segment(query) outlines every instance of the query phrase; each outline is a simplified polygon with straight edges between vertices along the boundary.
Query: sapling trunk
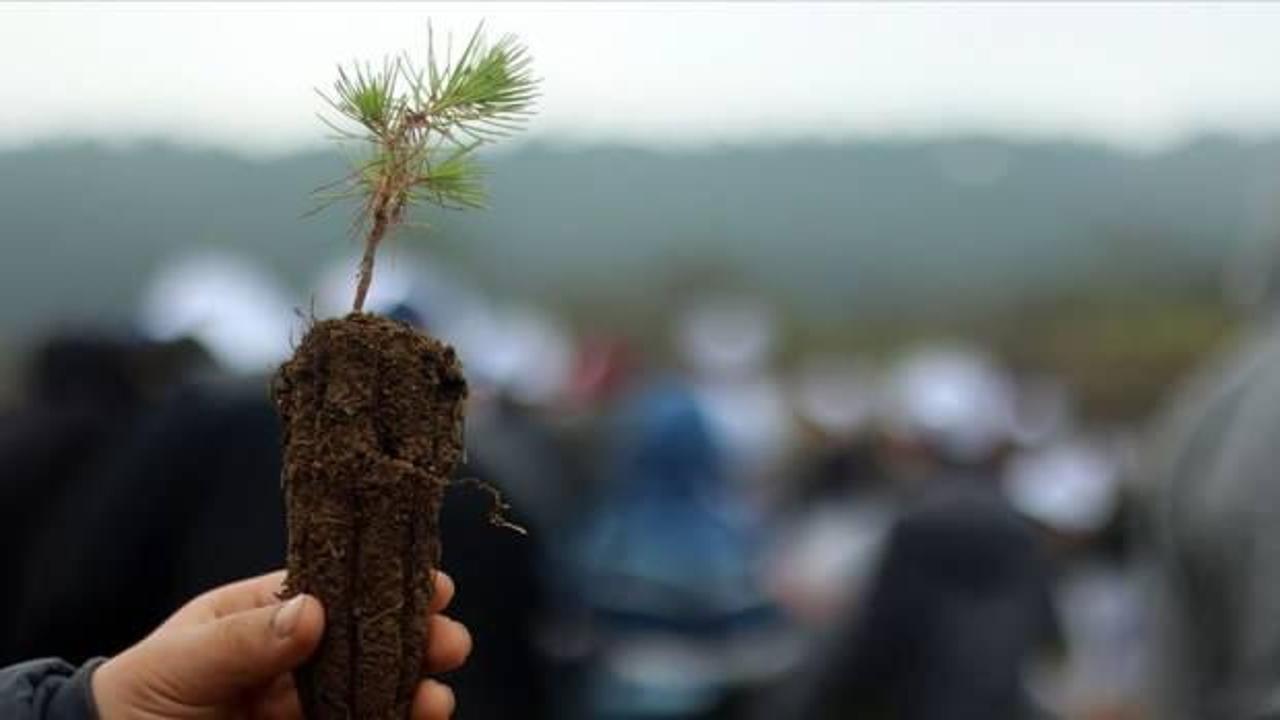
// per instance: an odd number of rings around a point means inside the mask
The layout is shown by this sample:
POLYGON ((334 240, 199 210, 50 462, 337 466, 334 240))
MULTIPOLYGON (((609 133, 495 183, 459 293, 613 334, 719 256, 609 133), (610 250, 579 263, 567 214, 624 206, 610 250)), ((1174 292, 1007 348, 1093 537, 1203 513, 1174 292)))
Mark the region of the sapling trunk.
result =
POLYGON ((363 313, 378 250, 416 200, 457 208, 483 206, 484 193, 469 155, 480 145, 501 135, 524 119, 536 92, 525 50, 509 35, 490 47, 477 29, 460 57, 439 65, 429 44, 426 68, 416 70, 407 57, 386 62, 381 69, 340 70, 331 106, 361 129, 354 133, 331 124, 341 139, 361 143, 364 156, 332 198, 360 198, 360 226, 367 228, 352 314, 314 323, 276 377, 273 395, 284 425, 284 488, 289 535, 286 594, 314 594, 326 608, 326 632, 316 653, 294 674, 303 710, 309 720, 405 720, 425 665, 427 610, 440 557, 439 512, 445 489, 463 455, 463 417, 467 386, 454 349, 400 322, 363 313))
POLYGON ((358 313, 363 311, 372 279, 376 252, 387 229, 388 219, 386 209, 382 207, 375 211, 373 225, 366 240, 359 271, 355 298, 352 311, 358 313))

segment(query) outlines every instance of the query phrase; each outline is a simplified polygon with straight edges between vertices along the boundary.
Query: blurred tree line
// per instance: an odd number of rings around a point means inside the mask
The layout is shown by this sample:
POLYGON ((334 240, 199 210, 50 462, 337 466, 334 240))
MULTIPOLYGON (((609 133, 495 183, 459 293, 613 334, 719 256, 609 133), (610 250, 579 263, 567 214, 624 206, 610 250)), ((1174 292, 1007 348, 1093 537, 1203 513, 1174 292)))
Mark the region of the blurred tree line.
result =
MULTIPOLYGON (((1061 373, 1084 393, 1085 411, 1105 420, 1138 416, 1190 365, 1226 336, 1238 320, 1222 298, 1223 269, 1252 248, 1266 247, 1280 232, 1280 218, 1271 208, 1280 192, 1280 143, 1207 137, 1158 153, 1134 154, 1098 145, 1058 142, 1011 142, 988 138, 733 146, 656 150, 535 143, 493 156, 492 210, 467 216, 439 212, 419 219, 437 228, 436 257, 499 297, 531 299, 566 314, 581 329, 619 330, 654 347, 668 336, 671 304, 703 290, 751 291, 778 308, 790 354, 819 348, 881 354, 916 338, 942 333, 992 341, 1014 365, 1061 373)), ((69 143, 0 151, 0 233, 6 248, 0 309, 0 376, 14 377, 16 349, 65 318, 122 324, 133 310, 142 278, 169 258, 199 246, 241 251, 261 261, 305 299, 322 264, 359 251, 341 214, 302 220, 314 179, 342 172, 341 158, 320 150, 263 158, 157 143, 121 146, 69 143)), ((407 240, 390 244, 389 258, 418 252, 407 240)))

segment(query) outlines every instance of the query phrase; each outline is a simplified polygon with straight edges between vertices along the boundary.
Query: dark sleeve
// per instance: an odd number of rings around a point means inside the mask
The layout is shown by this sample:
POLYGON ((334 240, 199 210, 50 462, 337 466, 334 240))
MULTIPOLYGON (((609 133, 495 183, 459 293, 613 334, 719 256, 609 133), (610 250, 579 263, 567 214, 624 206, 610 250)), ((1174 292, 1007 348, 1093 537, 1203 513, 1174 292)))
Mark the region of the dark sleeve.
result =
POLYGON ((41 659, 0 668, 0 718, 7 720, 97 720, 98 715, 92 696, 90 681, 92 674, 104 660, 94 659, 77 669, 65 661, 57 659, 41 659))
POLYGON ((1036 626, 1036 651, 1047 655, 1056 660, 1065 658, 1068 650, 1065 631, 1053 593, 1053 581, 1048 572, 1048 559, 1036 552, 1035 557, 1036 564, 1030 568, 1034 584, 1033 609, 1036 626))

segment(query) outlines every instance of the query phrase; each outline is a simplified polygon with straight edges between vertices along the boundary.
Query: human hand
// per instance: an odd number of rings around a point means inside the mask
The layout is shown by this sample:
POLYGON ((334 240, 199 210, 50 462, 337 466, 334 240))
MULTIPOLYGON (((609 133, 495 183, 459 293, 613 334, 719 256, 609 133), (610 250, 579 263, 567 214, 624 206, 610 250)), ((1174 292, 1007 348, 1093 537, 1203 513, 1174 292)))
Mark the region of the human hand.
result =
MULTIPOLYGON (((285 575, 281 571, 217 588, 193 599, 142 641, 98 667, 91 684, 101 720, 230 720, 266 718, 302 718, 291 672, 317 649, 324 627, 324 610, 314 597, 302 595, 281 603, 278 597, 285 575)), ((424 672, 433 673, 455 669, 463 663, 471 650, 471 638, 465 626, 440 614, 454 595, 453 581, 443 573, 437 573, 428 623, 429 642, 424 672)), ((429 678, 420 684, 412 708, 412 720, 442 720, 450 717, 456 704, 450 688, 429 678)))

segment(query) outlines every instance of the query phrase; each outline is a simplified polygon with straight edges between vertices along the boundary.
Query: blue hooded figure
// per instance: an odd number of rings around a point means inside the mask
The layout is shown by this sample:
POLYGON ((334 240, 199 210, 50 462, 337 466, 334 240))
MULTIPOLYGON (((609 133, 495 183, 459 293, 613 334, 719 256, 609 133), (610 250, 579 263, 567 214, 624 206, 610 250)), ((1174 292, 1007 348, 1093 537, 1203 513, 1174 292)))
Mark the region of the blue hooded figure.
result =
POLYGON ((744 676, 742 646, 743 638, 772 625, 774 610, 761 593, 755 579, 756 536, 744 510, 735 505, 723 471, 721 453, 701 409, 688 389, 671 382, 659 382, 641 391, 624 407, 619 428, 615 468, 578 551, 582 597, 591 611, 600 656, 590 694, 591 718, 704 718, 744 676))

